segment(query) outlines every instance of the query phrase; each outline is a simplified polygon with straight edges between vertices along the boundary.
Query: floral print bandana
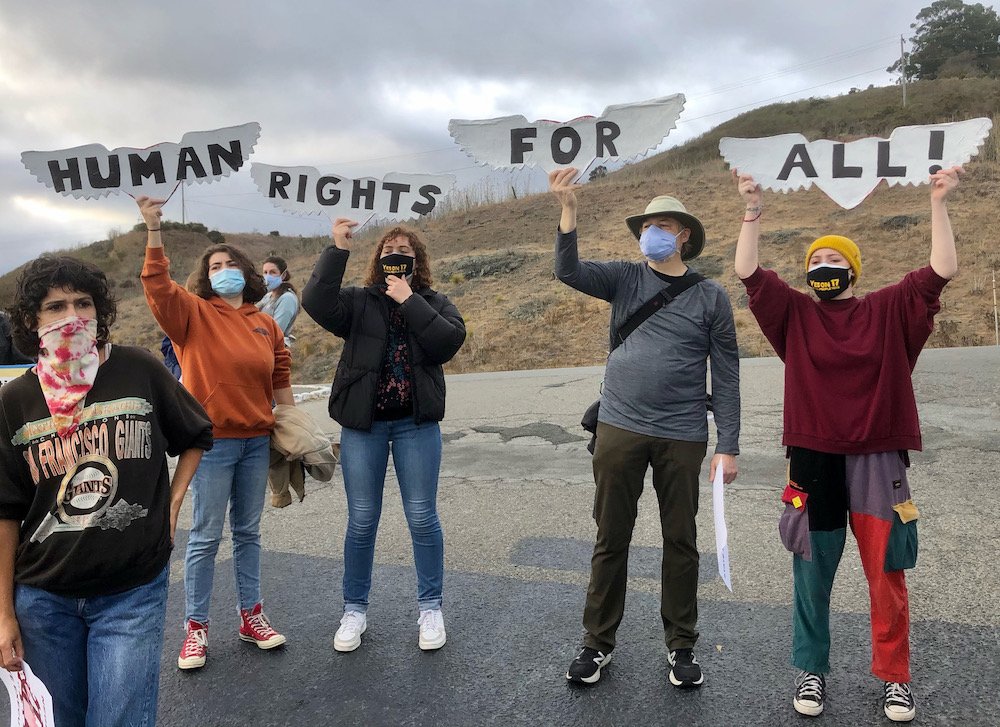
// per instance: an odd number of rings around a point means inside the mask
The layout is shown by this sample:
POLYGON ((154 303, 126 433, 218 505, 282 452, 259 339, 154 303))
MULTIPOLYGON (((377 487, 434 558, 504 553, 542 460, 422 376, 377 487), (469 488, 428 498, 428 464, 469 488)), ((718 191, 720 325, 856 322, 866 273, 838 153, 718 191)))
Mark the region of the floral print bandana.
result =
POLYGON ((53 420, 57 433, 61 437, 69 436, 77 429, 83 412, 85 399, 94 382, 100 362, 97 344, 97 320, 73 316, 53 322, 39 329, 39 352, 36 370, 43 395, 53 420))

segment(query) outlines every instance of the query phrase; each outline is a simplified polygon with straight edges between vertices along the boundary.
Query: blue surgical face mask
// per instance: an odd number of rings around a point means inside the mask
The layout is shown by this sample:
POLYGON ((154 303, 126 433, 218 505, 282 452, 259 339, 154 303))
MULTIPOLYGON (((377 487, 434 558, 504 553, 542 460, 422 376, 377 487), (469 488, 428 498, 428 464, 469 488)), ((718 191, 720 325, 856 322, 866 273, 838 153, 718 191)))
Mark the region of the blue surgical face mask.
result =
POLYGON ((263 276, 268 291, 274 291, 282 284, 283 280, 281 275, 266 274, 263 276))
POLYGON ((210 276, 210 283, 213 290, 222 297, 233 297, 241 293, 245 287, 245 278, 241 270, 234 268, 226 268, 210 276))
POLYGON ((665 260, 675 254, 677 250, 677 235, 661 228, 656 225, 651 225, 642 232, 639 241, 639 245, 643 255, 649 259, 657 262, 665 260))

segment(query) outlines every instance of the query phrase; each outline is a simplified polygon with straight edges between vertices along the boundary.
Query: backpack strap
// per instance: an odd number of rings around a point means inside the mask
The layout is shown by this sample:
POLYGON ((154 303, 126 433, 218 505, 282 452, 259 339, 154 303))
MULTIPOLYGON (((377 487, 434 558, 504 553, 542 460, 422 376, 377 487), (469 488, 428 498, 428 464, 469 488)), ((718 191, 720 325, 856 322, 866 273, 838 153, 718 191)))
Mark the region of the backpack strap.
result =
POLYGON ((684 276, 679 280, 671 283, 659 291, 630 316, 628 320, 613 334, 611 342, 611 352, 623 343, 626 338, 654 313, 671 302, 683 292, 705 280, 704 276, 696 272, 684 276))

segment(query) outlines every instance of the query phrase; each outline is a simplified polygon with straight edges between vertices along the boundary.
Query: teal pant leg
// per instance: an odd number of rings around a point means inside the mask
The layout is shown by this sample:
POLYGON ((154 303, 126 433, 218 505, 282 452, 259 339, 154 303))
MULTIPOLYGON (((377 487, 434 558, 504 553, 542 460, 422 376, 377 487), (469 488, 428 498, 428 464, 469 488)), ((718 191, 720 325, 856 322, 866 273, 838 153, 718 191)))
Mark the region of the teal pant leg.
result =
POLYGON ((792 664, 797 668, 808 672, 824 674, 829 672, 830 635, 829 620, 831 592, 836 571, 844 549, 846 538, 846 527, 834 530, 814 531, 810 533, 812 559, 808 561, 797 555, 793 556, 794 601, 793 606, 793 641, 792 664))

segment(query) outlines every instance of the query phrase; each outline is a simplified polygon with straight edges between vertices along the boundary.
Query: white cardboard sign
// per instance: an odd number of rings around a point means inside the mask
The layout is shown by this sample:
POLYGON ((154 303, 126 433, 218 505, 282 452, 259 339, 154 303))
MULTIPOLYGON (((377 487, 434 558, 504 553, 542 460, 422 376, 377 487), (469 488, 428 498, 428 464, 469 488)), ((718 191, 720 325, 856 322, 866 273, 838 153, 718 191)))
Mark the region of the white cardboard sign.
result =
POLYGON ((353 179, 335 173, 322 173, 313 167, 288 167, 268 165, 254 162, 251 166, 251 175, 260 192, 276 206, 292 213, 307 215, 325 215, 332 220, 338 217, 396 219, 408 219, 431 213, 444 196, 454 187, 456 180, 453 175, 390 173, 379 179, 369 177, 353 179))
POLYGON ((607 106, 600 117, 584 116, 565 122, 542 120, 528 122, 522 114, 486 120, 449 120, 449 132, 462 149, 478 163, 497 168, 520 168, 526 165, 533 165, 549 172, 561 167, 574 166, 583 170, 594 162, 616 159, 629 160, 645 154, 659 145, 675 127, 685 103, 683 93, 640 102, 607 106))
POLYGON ((784 193, 816 185, 842 208, 856 208, 883 180, 889 185, 921 185, 929 182, 929 175, 941 169, 964 164, 977 154, 993 124, 987 117, 958 122, 900 127, 893 130, 888 139, 872 137, 844 143, 824 139, 810 142, 803 135, 794 133, 762 138, 747 139, 727 137, 720 139, 719 152, 731 168, 753 176, 762 188, 784 193))
POLYGON ((26 151, 21 154, 22 163, 41 183, 61 194, 78 198, 97 198, 114 193, 126 193, 132 196, 143 194, 155 197, 167 197, 181 181, 206 182, 222 178, 240 169, 247 160, 260 135, 260 125, 254 121, 243 125, 213 130, 184 133, 180 143, 164 142, 143 149, 120 147, 110 151, 101 144, 91 144, 57 151, 26 151))

